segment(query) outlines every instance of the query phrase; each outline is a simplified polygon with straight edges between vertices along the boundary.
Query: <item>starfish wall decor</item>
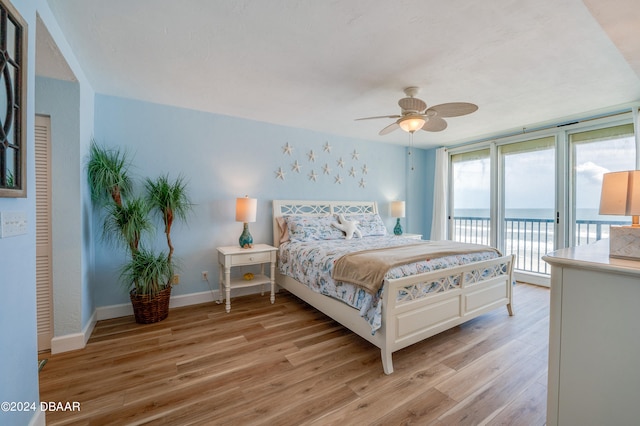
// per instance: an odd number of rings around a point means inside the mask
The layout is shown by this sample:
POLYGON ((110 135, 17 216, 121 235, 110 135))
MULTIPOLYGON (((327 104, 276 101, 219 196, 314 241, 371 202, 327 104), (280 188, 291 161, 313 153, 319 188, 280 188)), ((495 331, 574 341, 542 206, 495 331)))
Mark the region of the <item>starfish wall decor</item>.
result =
MULTIPOLYGON (((361 188, 365 188, 366 183, 363 177, 358 180, 358 175, 367 175, 369 171, 368 166, 360 160, 360 154, 357 149, 351 150, 345 155, 334 157, 332 152, 333 148, 327 140, 321 145, 319 149, 312 149, 295 151, 294 144, 287 141, 281 146, 282 154, 286 157, 290 157, 294 161, 289 163, 291 176, 295 176, 295 174, 302 174, 305 168, 310 171, 306 172, 307 181, 312 182, 326 181, 329 177, 333 183, 338 185, 347 184, 352 181, 361 188), (345 179, 341 173, 334 174, 330 165, 333 161, 337 170, 344 169, 348 175, 345 179), (317 170, 314 166, 317 159, 322 165, 317 170), (298 156, 295 152, 299 152, 298 156)), ((276 180, 286 181, 286 164, 283 166, 279 166, 274 172, 276 180)))

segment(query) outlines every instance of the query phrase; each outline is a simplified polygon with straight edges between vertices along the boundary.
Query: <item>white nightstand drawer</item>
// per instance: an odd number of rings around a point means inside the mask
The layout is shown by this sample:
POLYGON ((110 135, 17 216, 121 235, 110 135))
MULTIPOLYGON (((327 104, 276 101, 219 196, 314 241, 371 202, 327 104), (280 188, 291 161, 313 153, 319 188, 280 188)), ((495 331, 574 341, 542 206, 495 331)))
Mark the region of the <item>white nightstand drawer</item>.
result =
POLYGON ((231 257, 231 266, 232 266, 261 263, 266 262, 270 262, 271 258, 271 252, 264 252, 262 253, 255 253, 237 254, 231 257))
POLYGON ((395 235, 396 237, 403 238, 407 238, 421 240, 422 238, 422 234, 414 234, 408 233, 404 233, 400 235, 395 235))

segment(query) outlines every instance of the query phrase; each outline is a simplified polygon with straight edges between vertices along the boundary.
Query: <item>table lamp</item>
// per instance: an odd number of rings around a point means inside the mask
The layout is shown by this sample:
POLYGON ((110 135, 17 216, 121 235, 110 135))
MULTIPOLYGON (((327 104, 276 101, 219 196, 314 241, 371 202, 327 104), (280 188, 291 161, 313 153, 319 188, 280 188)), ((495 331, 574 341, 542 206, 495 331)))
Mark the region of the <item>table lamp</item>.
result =
POLYGON ((605 173, 603 177, 599 214, 604 215, 619 215, 632 216, 632 226, 610 226, 610 257, 623 258, 628 258, 636 260, 640 259, 640 225, 638 216, 640 215, 640 170, 605 173))
POLYGON ((236 222, 243 222, 243 231, 239 239, 239 245, 244 248, 249 248, 253 247, 253 239, 249 231, 248 222, 256 222, 257 203, 257 199, 248 197, 248 195, 244 197, 236 199, 236 222))
POLYGON ((405 217, 405 201, 392 201, 391 204, 391 213, 392 217, 396 217, 397 221, 394 230, 394 235, 402 235, 403 231, 400 223, 400 219, 405 217))

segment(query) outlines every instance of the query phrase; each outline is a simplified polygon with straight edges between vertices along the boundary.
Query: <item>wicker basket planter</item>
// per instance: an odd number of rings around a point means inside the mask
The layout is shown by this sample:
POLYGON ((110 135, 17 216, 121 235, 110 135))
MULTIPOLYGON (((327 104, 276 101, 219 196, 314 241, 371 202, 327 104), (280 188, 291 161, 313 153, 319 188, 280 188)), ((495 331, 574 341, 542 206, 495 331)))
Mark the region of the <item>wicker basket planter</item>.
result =
POLYGON ((171 285, 165 289, 159 292, 158 295, 152 298, 148 295, 137 295, 134 290, 130 293, 130 297, 133 307, 135 319, 136 323, 147 324, 158 322, 163 320, 168 317, 171 291, 171 285))

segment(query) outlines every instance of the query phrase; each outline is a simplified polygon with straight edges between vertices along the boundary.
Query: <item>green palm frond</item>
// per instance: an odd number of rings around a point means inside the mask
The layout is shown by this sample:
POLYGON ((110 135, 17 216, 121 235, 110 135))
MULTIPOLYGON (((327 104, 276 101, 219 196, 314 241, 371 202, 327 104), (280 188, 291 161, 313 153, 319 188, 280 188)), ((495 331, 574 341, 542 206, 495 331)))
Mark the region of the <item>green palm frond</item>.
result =
POLYGON ((159 292, 169 286, 174 272, 174 268, 168 260, 165 252, 157 253, 142 247, 131 258, 129 262, 125 264, 121 270, 121 278, 123 283, 130 289, 134 289, 137 295, 148 295, 152 297, 156 296, 159 292))
POLYGON ((152 233, 155 229, 149 217, 149 206, 143 197, 139 197, 129 200, 125 200, 122 205, 117 205, 114 201, 106 205, 107 214, 104 222, 103 231, 103 238, 108 241, 126 245, 130 250, 133 255, 137 252, 141 238, 146 233, 152 233))
POLYGON ((88 176, 92 200, 99 204, 103 204, 111 198, 116 204, 122 205, 122 198, 126 196, 131 192, 132 184, 129 175, 130 161, 126 152, 121 152, 120 149, 110 149, 99 146, 94 140, 91 144, 89 159, 87 166, 88 176))
POLYGON ((132 182, 129 176, 130 161, 126 153, 120 150, 101 147, 92 141, 87 169, 92 198, 97 206, 103 207, 104 219, 102 236, 104 240, 128 249, 130 256, 128 262, 121 268, 121 277, 129 290, 135 290, 136 294, 153 296, 170 286, 176 266, 172 257, 174 250, 170 236, 173 223, 177 220, 186 221, 192 206, 187 191, 187 184, 183 175, 172 181, 166 174, 154 180, 146 179, 145 184, 146 195, 134 197, 132 193, 132 182), (151 213, 157 214, 162 220, 169 251, 158 253, 146 248, 143 242, 153 242, 146 237, 155 231, 154 223, 151 219, 151 213))
POLYGON ((167 175, 163 175, 153 180, 147 178, 145 186, 147 193, 147 199, 151 209, 159 215, 162 219, 169 249, 168 257, 170 262, 174 251, 170 235, 172 226, 175 220, 179 220, 186 221, 188 214, 191 210, 192 206, 187 190, 187 183, 184 177, 180 175, 172 182, 167 175))

